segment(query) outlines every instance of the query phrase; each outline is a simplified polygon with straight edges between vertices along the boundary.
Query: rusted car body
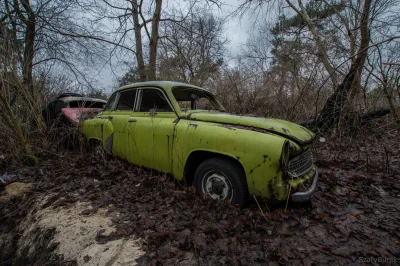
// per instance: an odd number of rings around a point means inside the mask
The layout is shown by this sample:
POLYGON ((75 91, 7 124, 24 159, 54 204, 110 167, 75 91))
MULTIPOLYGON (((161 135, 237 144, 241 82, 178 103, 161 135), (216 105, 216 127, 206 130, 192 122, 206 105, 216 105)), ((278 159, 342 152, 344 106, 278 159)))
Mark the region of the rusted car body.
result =
POLYGON ((74 93, 65 93, 61 94, 51 101, 42 112, 43 118, 48 126, 63 126, 68 125, 77 126, 80 120, 80 116, 90 113, 97 113, 103 109, 106 103, 105 100, 93 98, 85 97, 82 95, 74 93))
POLYGON ((155 169, 161 172, 170 173, 175 179, 186 180, 194 185, 199 192, 207 194, 213 198, 226 200, 245 206, 249 197, 254 195, 273 201, 281 201, 291 197, 293 201, 300 202, 309 201, 316 188, 318 176, 318 168, 312 163, 310 145, 315 137, 311 131, 301 126, 284 120, 239 116, 227 114, 222 106, 210 92, 202 88, 182 83, 161 81, 137 83, 120 88, 112 94, 104 110, 92 119, 86 120, 83 124, 83 131, 89 142, 99 144, 108 152, 126 159, 133 164, 155 169))

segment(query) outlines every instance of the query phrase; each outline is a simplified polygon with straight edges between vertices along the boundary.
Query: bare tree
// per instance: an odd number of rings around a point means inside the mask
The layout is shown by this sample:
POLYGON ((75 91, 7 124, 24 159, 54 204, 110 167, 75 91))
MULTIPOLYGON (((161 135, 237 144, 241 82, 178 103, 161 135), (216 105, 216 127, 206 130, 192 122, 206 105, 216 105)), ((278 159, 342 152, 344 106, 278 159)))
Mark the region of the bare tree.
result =
POLYGON ((222 64, 226 45, 228 41, 223 36, 223 28, 224 24, 221 18, 218 18, 205 10, 200 9, 190 14, 183 22, 175 23, 166 23, 162 32, 161 46, 159 50, 160 58, 160 77, 167 79, 172 79, 186 82, 202 86, 210 77, 214 73, 216 73, 222 64))
MULTIPOLYGON (((140 81, 155 80, 157 72, 157 66, 158 46, 160 38, 159 33, 160 23, 166 22, 171 23, 175 23, 182 22, 187 15, 175 15, 179 12, 174 12, 174 8, 169 6, 163 7, 163 0, 157 0, 150 2, 142 0, 116 1, 103 0, 99 1, 87 0, 81 0, 88 6, 94 21, 112 21, 117 24, 116 29, 110 29, 107 35, 111 35, 111 39, 107 38, 108 42, 115 45, 116 48, 121 48, 129 53, 128 58, 133 55, 135 57, 140 81)), ((185 10, 179 13, 191 14, 192 6, 197 2, 189 2, 187 6, 181 9, 185 10)), ((112 52, 123 57, 115 48, 112 52)), ((122 61, 127 61, 125 56, 122 61)))
MULTIPOLYGON (((391 21, 393 16, 389 16, 385 13, 394 2, 390 0, 374 1, 369 0, 359 1, 340 2, 324 0, 325 1, 310 1, 305 5, 299 0, 298 1, 286 0, 287 5, 296 14, 284 22, 299 25, 304 25, 311 36, 316 48, 318 60, 322 63, 334 88, 334 92, 327 100, 318 117, 315 122, 315 129, 319 129, 322 134, 330 134, 333 127, 348 113, 354 98, 360 92, 360 86, 363 75, 364 64, 368 55, 370 48, 384 44, 391 41, 396 37, 386 35, 380 32, 377 25, 383 21, 387 22, 391 21), (338 57, 329 48, 329 42, 325 41, 326 36, 322 32, 320 25, 320 21, 326 21, 326 23, 330 23, 330 27, 343 36, 336 42, 335 46, 347 51, 348 58, 338 57), (371 36, 379 40, 376 44, 370 45, 371 36), (348 40, 347 44, 342 40, 348 40)), ((272 5, 276 2, 270 1, 256 1, 261 5, 272 5)), ((251 6, 250 1, 246 1, 241 8, 245 9, 251 6)), ((331 32, 329 36, 334 36, 331 32)))
POLYGON ((99 44, 93 27, 85 27, 85 19, 77 20, 76 18, 82 10, 76 1, 46 0, 4 0, 0 6, 1 25, 0 46, 2 51, 1 56, 1 88, 0 92, 2 100, 0 112, 7 126, 8 136, 14 140, 6 143, 9 148, 20 146, 15 153, 24 154, 31 154, 28 142, 29 136, 41 132, 44 127, 41 115, 42 100, 45 87, 43 85, 45 81, 42 76, 43 70, 49 71, 54 67, 63 68, 64 73, 70 73, 90 84, 84 67, 86 63, 91 64, 92 69, 96 58, 100 59, 104 46, 99 44))

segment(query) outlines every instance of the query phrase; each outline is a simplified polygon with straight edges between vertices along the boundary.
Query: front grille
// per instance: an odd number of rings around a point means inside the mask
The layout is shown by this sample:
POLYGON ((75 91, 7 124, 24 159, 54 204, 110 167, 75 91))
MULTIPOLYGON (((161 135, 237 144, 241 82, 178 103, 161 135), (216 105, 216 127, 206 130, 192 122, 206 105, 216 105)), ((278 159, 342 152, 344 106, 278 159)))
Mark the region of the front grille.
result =
POLYGON ((288 168, 288 172, 290 176, 294 177, 298 177, 302 175, 303 175, 311 170, 312 166, 311 151, 307 150, 302 153, 291 160, 289 161, 288 168))

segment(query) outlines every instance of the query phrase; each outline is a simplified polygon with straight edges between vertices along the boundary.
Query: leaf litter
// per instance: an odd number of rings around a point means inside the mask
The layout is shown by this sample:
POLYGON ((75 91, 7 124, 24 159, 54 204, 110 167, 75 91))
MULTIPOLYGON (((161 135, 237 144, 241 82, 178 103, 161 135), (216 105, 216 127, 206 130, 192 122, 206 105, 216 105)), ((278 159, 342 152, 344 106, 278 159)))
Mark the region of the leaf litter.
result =
MULTIPOLYGON (((340 148, 330 146, 327 142, 318 147, 319 155, 317 160, 320 170, 318 189, 310 204, 290 204, 285 212, 285 203, 268 207, 262 202, 252 204, 249 208, 243 209, 196 194, 193 187, 187 187, 177 182, 173 182, 170 177, 139 168, 119 160, 113 159, 106 161, 94 157, 71 152, 55 157, 43 157, 39 166, 18 168, 19 182, 33 183, 26 199, 32 200, 38 195, 51 193, 57 195, 57 207, 80 201, 91 202, 93 208, 82 211, 82 215, 87 215, 105 207, 116 231, 109 234, 99 231, 95 239, 100 245, 112 240, 133 237, 143 239, 144 255, 137 260, 139 265, 263 265, 298 265, 329 264, 342 265, 357 264, 360 258, 390 258, 400 260, 400 170, 398 165, 392 165, 389 173, 384 172, 384 167, 377 162, 368 164, 369 169, 353 170, 366 163, 355 157, 351 160, 332 158, 333 150, 340 148)), ((23 218, 23 211, 18 215, 11 215, 10 210, 16 201, 0 206, 1 223, 11 223, 23 218)), ((12 252, 0 255, 11 256, 12 252)), ((0 232, 8 229, 1 227, 0 232)))

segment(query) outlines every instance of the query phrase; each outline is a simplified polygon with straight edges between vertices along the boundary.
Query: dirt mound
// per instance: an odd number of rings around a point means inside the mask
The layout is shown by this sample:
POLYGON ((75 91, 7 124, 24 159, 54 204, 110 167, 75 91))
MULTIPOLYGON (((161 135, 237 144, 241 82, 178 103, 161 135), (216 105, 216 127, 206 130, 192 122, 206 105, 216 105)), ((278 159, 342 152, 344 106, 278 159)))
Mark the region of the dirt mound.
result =
MULTIPOLYGON (((55 208, 51 206, 44 208, 42 207, 49 204, 48 200, 52 196, 47 196, 46 198, 38 202, 35 207, 38 211, 29 215, 20 228, 23 233, 18 244, 19 247, 26 247, 30 249, 35 249, 34 239, 32 237, 37 229, 46 230, 55 229, 53 237, 49 244, 50 245, 57 243, 57 247, 53 253, 61 256, 68 261, 76 261, 78 265, 120 265, 126 263, 134 265, 135 260, 143 254, 135 240, 131 239, 123 239, 110 241, 105 244, 100 244, 95 240, 100 231, 103 234, 110 234, 116 230, 110 219, 105 216, 107 209, 100 209, 93 213, 90 202, 77 202, 68 206, 55 208)), ((28 250, 28 255, 32 252, 28 250)), ((63 201, 63 198, 58 199, 63 201)), ((20 256, 23 254, 16 254, 20 256)))
POLYGON ((111 220, 106 216, 107 209, 98 209, 95 213, 89 202, 77 202, 66 206, 54 207, 61 198, 54 202, 54 195, 48 195, 37 199, 35 203, 30 207, 31 210, 15 229, 21 235, 15 245, 14 257, 11 264, 27 263, 29 264, 37 259, 40 253, 47 252, 48 258, 52 261, 56 260, 78 265, 136 265, 136 259, 142 256, 144 252, 140 248, 140 241, 129 238, 110 241, 103 243, 96 241, 98 234, 104 234, 108 235, 116 231, 116 229, 111 220))

